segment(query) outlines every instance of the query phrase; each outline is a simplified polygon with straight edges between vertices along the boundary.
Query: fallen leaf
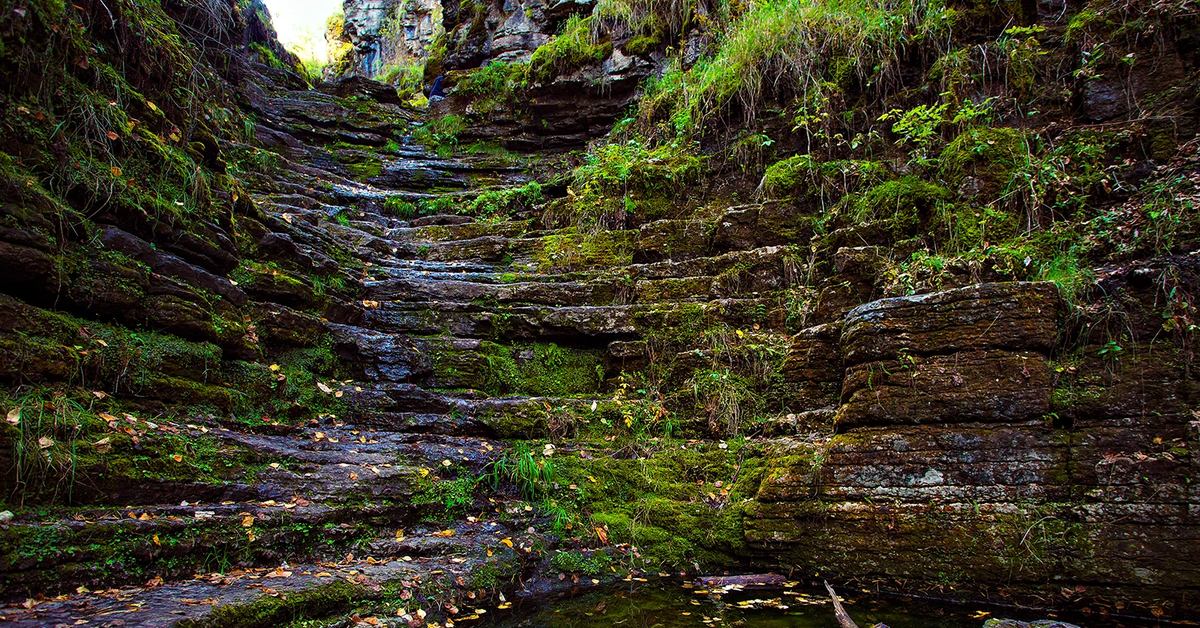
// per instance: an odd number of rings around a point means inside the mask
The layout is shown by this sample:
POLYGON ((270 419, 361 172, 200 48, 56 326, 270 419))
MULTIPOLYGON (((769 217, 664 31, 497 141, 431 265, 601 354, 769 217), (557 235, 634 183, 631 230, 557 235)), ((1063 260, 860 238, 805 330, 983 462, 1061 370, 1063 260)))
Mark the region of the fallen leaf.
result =
POLYGON ((254 525, 255 520, 255 516, 247 514, 243 518, 241 524, 244 527, 249 527, 254 525))
POLYGON ((161 546, 161 542, 158 535, 155 533, 152 537, 152 542, 157 546, 161 546))
POLYGON ((119 135, 115 132, 110 130, 106 133, 106 137, 111 141, 115 141, 119 139, 119 135))
POLYGON ((500 541, 500 543, 511 549, 514 545, 511 539, 509 538, 505 538, 500 541))
POLYGON ((180 454, 176 454, 172 456, 172 459, 176 462, 182 462, 183 458, 184 457, 180 454))
POLYGON ((452 529, 447 529, 437 532, 433 533, 433 535, 438 537, 447 538, 451 537, 455 535, 455 531, 452 529))
POLYGON ((53 447, 54 443, 53 439, 43 436, 38 438, 38 444, 41 449, 47 449, 53 447))
POLYGON ((121 177, 123 173, 122 169, 116 166, 112 166, 110 169, 111 174, 115 177, 121 177))
POLYGON ((14 426, 19 425, 21 416, 21 407, 15 407, 7 412, 6 419, 7 423, 14 426))

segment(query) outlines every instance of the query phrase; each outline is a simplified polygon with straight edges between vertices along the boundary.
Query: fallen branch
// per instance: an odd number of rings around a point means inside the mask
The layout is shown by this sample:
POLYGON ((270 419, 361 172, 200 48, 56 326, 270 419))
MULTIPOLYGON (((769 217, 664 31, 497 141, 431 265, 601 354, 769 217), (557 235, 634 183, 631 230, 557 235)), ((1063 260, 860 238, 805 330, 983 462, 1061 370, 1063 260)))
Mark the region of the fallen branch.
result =
POLYGON ((858 628, 857 624, 852 619, 845 609, 831 585, 825 580, 825 587, 831 597, 834 609, 836 619, 840 628, 858 628))

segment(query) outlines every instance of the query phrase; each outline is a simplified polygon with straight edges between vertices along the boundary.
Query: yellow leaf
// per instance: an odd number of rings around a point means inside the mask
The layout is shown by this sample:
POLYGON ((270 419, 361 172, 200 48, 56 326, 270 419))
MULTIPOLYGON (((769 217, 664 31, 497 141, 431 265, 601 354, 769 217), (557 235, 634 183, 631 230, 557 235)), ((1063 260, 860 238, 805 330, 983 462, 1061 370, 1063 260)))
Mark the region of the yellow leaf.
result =
POLYGON ((244 527, 249 527, 253 525, 255 521, 255 516, 247 514, 243 518, 241 524, 244 527))
POLYGON ((176 454, 172 456, 172 459, 176 462, 182 462, 183 458, 184 457, 180 454, 176 454))
POLYGON ((438 537, 447 538, 451 537, 455 535, 455 531, 452 529, 447 529, 439 532, 432 533, 433 535, 438 537))
POLYGON ((273 372, 277 372, 282 368, 277 364, 272 364, 269 366, 269 370, 273 372))
POLYGON ((122 169, 116 166, 112 166, 110 169, 111 174, 115 177, 121 177, 123 173, 122 169))
POLYGON ((514 545, 511 539, 509 538, 505 538, 500 541, 500 543, 511 549, 514 545))
POLYGON ((397 529, 395 532, 395 539, 398 543, 404 541, 405 537, 405 533, 403 529, 397 529))
POLYGON ((155 533, 152 537, 152 542, 157 546, 161 546, 161 542, 158 535, 155 533))
POLYGON ((21 407, 15 407, 7 412, 6 420, 9 424, 14 426, 19 425, 20 421, 21 413, 21 407))
POLYGON ((151 101, 147 100, 146 103, 149 108, 153 111, 158 112, 159 110, 158 106, 154 103, 151 101))

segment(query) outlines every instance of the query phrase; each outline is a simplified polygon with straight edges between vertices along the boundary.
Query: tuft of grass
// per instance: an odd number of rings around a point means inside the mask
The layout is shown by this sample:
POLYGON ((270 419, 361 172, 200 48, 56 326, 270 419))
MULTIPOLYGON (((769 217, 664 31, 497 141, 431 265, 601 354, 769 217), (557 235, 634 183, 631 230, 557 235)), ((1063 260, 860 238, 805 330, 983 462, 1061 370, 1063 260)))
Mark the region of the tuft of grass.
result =
POLYGON ((591 25, 594 18, 575 15, 569 18, 559 35, 536 49, 530 59, 528 74, 530 79, 536 81, 545 81, 556 75, 561 75, 589 64, 601 61, 610 55, 613 47, 611 42, 597 42, 593 36, 591 25))
POLYGON ((523 497, 530 499, 535 499, 549 494, 555 482, 555 466, 551 459, 544 457, 539 458, 532 452, 527 443, 518 443, 512 450, 507 451, 498 459, 490 463, 485 470, 485 477, 494 490, 507 483, 514 485, 523 497))
POLYGON ((732 25, 715 54, 683 72, 676 67, 650 86, 641 106, 644 115, 666 111, 678 131, 693 132, 713 118, 723 116, 731 107, 738 106, 746 120, 751 122, 764 99, 777 94, 809 95, 823 91, 829 81, 852 79, 864 83, 889 83, 897 80, 902 52, 911 43, 931 39, 947 31, 954 14, 939 0, 768 0, 749 9, 732 25))

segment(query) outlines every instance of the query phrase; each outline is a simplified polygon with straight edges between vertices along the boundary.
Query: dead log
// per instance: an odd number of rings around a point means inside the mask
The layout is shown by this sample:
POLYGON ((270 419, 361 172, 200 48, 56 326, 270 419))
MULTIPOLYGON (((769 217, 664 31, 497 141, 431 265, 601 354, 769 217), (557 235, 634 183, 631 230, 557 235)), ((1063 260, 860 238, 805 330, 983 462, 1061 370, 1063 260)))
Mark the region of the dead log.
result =
POLYGON ((773 589, 783 588, 787 580, 783 575, 769 573, 767 574, 737 575, 731 576, 714 576, 700 577, 695 581, 698 586, 709 588, 740 588, 744 590, 773 589))

